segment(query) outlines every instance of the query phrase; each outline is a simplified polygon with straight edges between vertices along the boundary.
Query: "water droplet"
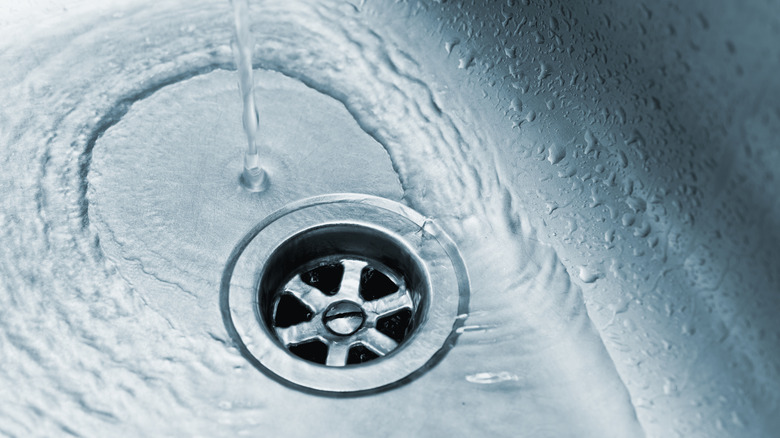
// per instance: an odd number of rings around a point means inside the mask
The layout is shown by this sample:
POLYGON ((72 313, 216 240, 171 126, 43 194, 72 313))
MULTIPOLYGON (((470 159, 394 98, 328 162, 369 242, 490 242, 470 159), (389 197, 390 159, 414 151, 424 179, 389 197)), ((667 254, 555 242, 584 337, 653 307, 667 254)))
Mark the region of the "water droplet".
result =
POLYGON ((460 43, 459 39, 456 38, 452 40, 445 42, 445 49, 448 54, 452 53, 453 48, 460 43))
POLYGON ((625 110, 621 107, 620 107, 615 110, 615 115, 618 119, 619 123, 624 124, 626 123, 626 117, 625 110))
POLYGON ((584 266, 581 266, 579 272, 579 279, 585 283, 594 283, 597 279, 601 278, 602 274, 597 271, 591 270, 584 266))
POLYGON ((597 143, 597 141, 595 137, 591 131, 590 130, 586 130, 584 135, 584 139, 586 143, 585 155, 591 152, 595 147, 597 143))
POLYGON ((646 201, 641 198, 633 196, 629 196, 626 200, 626 202, 630 208, 636 212, 641 212, 646 210, 646 201))
POLYGON ((514 97, 516 98, 513 98, 510 104, 510 109, 515 111, 517 112, 521 112, 523 108, 523 106, 522 102, 519 97, 514 97))
POLYGON ((677 386, 675 382, 671 379, 667 377, 664 382, 663 388, 664 394, 668 396, 675 395, 677 392, 677 386))
POLYGON ((552 144, 548 150, 548 155, 547 160, 552 164, 556 164, 560 162, 566 155, 566 149, 556 144, 552 144))
POLYGON ((540 63, 540 72, 537 78, 537 80, 541 80, 549 76, 551 72, 549 67, 548 65, 544 63, 540 63))
POLYGON ((617 154, 618 162, 620 166, 624 168, 627 167, 628 161, 626 156, 624 152, 622 151, 618 151, 617 154))
POLYGON ((494 384, 511 381, 518 381, 519 377, 517 375, 504 371, 499 372, 482 372, 471 375, 466 376, 466 380, 471 383, 480 384, 494 384))
POLYGON ((650 225, 646 222, 642 222, 642 224, 635 230, 634 235, 637 237, 643 238, 647 237, 650 233, 651 229, 650 225))
POLYGON ((474 58, 473 54, 469 53, 467 55, 459 59, 458 69, 467 69, 472 66, 474 62, 474 58))

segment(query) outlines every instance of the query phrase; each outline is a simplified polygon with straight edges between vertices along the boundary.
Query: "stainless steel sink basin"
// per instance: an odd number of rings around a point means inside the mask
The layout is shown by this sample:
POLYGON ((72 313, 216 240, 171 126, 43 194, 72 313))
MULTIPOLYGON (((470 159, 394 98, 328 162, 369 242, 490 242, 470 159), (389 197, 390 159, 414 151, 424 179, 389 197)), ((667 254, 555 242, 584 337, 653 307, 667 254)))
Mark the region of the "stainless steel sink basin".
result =
POLYGON ((505 1, 264 0, 251 3, 263 148, 271 183, 268 193, 250 194, 238 186, 243 140, 230 45, 231 19, 228 1, 50 0, 7 5, 0 19, 0 365, 0 436, 276 435, 289 436, 653 436, 773 436, 780 427, 780 324, 780 202, 778 174, 780 163, 780 6, 770 1, 725 2, 505 1), (345 191, 398 200, 445 230, 458 247, 469 274, 469 304, 445 357, 416 378, 388 390, 336 397, 282 384, 249 361, 225 328, 219 302, 220 279, 232 250, 249 230, 271 213, 303 198, 345 191))

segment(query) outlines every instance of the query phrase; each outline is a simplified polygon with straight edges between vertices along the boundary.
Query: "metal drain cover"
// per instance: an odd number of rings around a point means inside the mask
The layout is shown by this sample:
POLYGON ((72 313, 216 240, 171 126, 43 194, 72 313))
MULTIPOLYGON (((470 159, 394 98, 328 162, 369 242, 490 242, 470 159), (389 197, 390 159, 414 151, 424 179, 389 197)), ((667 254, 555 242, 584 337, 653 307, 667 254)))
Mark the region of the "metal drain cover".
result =
MULTIPOLYGON (((348 255, 343 257, 333 256, 318 260, 300 272, 295 271, 293 277, 282 286, 261 283, 258 299, 261 309, 270 309, 265 314, 266 320, 272 327, 281 343, 294 354, 306 360, 330 366, 352 365, 387 356, 404 341, 415 325, 412 317, 421 306, 421 296, 413 300, 403 275, 396 274, 375 261, 363 260, 348 255)), ((298 236, 285 245, 301 245, 300 240, 310 240, 307 244, 316 245, 326 239, 348 239, 362 236, 367 240, 380 238, 355 225, 327 226, 298 236)), ((269 269, 279 269, 271 262, 269 269)), ((335 248, 324 246, 329 252, 335 248)), ((421 273, 413 273, 418 279, 421 273)), ((283 252, 282 257, 289 257, 283 252)))
POLYGON ((221 309, 227 329, 245 357, 259 369, 280 382, 310 391, 325 393, 364 393, 392 387, 411 380, 433 366, 454 343, 457 327, 463 322, 458 316, 466 314, 469 294, 466 269, 452 240, 434 223, 405 206, 385 199, 363 195, 338 194, 312 198, 294 203, 264 219, 239 242, 225 267, 221 286, 221 309))

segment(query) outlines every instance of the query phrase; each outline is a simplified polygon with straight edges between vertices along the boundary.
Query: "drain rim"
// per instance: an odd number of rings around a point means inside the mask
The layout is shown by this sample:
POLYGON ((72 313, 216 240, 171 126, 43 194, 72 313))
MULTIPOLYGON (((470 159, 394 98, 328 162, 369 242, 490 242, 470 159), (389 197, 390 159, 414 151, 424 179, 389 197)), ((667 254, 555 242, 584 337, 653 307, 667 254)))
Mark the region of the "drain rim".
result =
POLYGON ((358 194, 331 194, 296 201, 269 215, 244 236, 234 249, 223 272, 220 293, 220 306, 226 329, 242 355, 266 375, 281 383, 306 392, 334 396, 362 395, 392 388, 415 379, 438 363, 454 344, 468 308, 469 281, 465 265, 453 241, 437 224, 402 204, 374 196, 358 194), (429 306, 420 327, 400 346, 383 358, 345 367, 329 367, 303 360, 281 346, 260 315, 257 289, 260 269, 277 246, 302 230, 326 225, 347 225, 369 228, 394 237, 421 260, 427 282, 429 306), (273 237, 277 243, 270 250, 261 241, 273 237), (264 230, 282 229, 284 233, 268 233, 258 238, 264 230), (356 221, 352 217, 370 217, 370 221, 356 221))

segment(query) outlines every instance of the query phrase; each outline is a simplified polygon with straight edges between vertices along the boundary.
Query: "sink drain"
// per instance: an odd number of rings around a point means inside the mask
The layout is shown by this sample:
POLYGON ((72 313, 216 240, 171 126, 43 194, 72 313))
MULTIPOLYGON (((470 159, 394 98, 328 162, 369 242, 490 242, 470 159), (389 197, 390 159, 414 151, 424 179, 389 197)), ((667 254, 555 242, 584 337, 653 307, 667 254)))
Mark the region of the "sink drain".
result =
POLYGON ((454 343, 459 317, 467 312, 468 282, 465 267, 452 240, 433 223, 407 207, 389 200, 362 195, 329 195, 296 202, 267 217, 243 238, 233 252, 224 271, 221 290, 221 307, 226 327, 243 354, 259 369, 280 382, 311 391, 326 393, 360 393, 388 388, 409 381, 435 364, 454 343))
POLYGON ((335 367, 354 365, 387 356, 402 345, 407 338, 419 325, 428 292, 423 263, 400 239, 380 229, 354 223, 325 225, 304 231, 286 240, 270 257, 261 276, 258 301, 263 318, 282 345, 295 355, 309 361, 335 367), (286 272, 289 267, 297 267, 291 272, 286 272))

